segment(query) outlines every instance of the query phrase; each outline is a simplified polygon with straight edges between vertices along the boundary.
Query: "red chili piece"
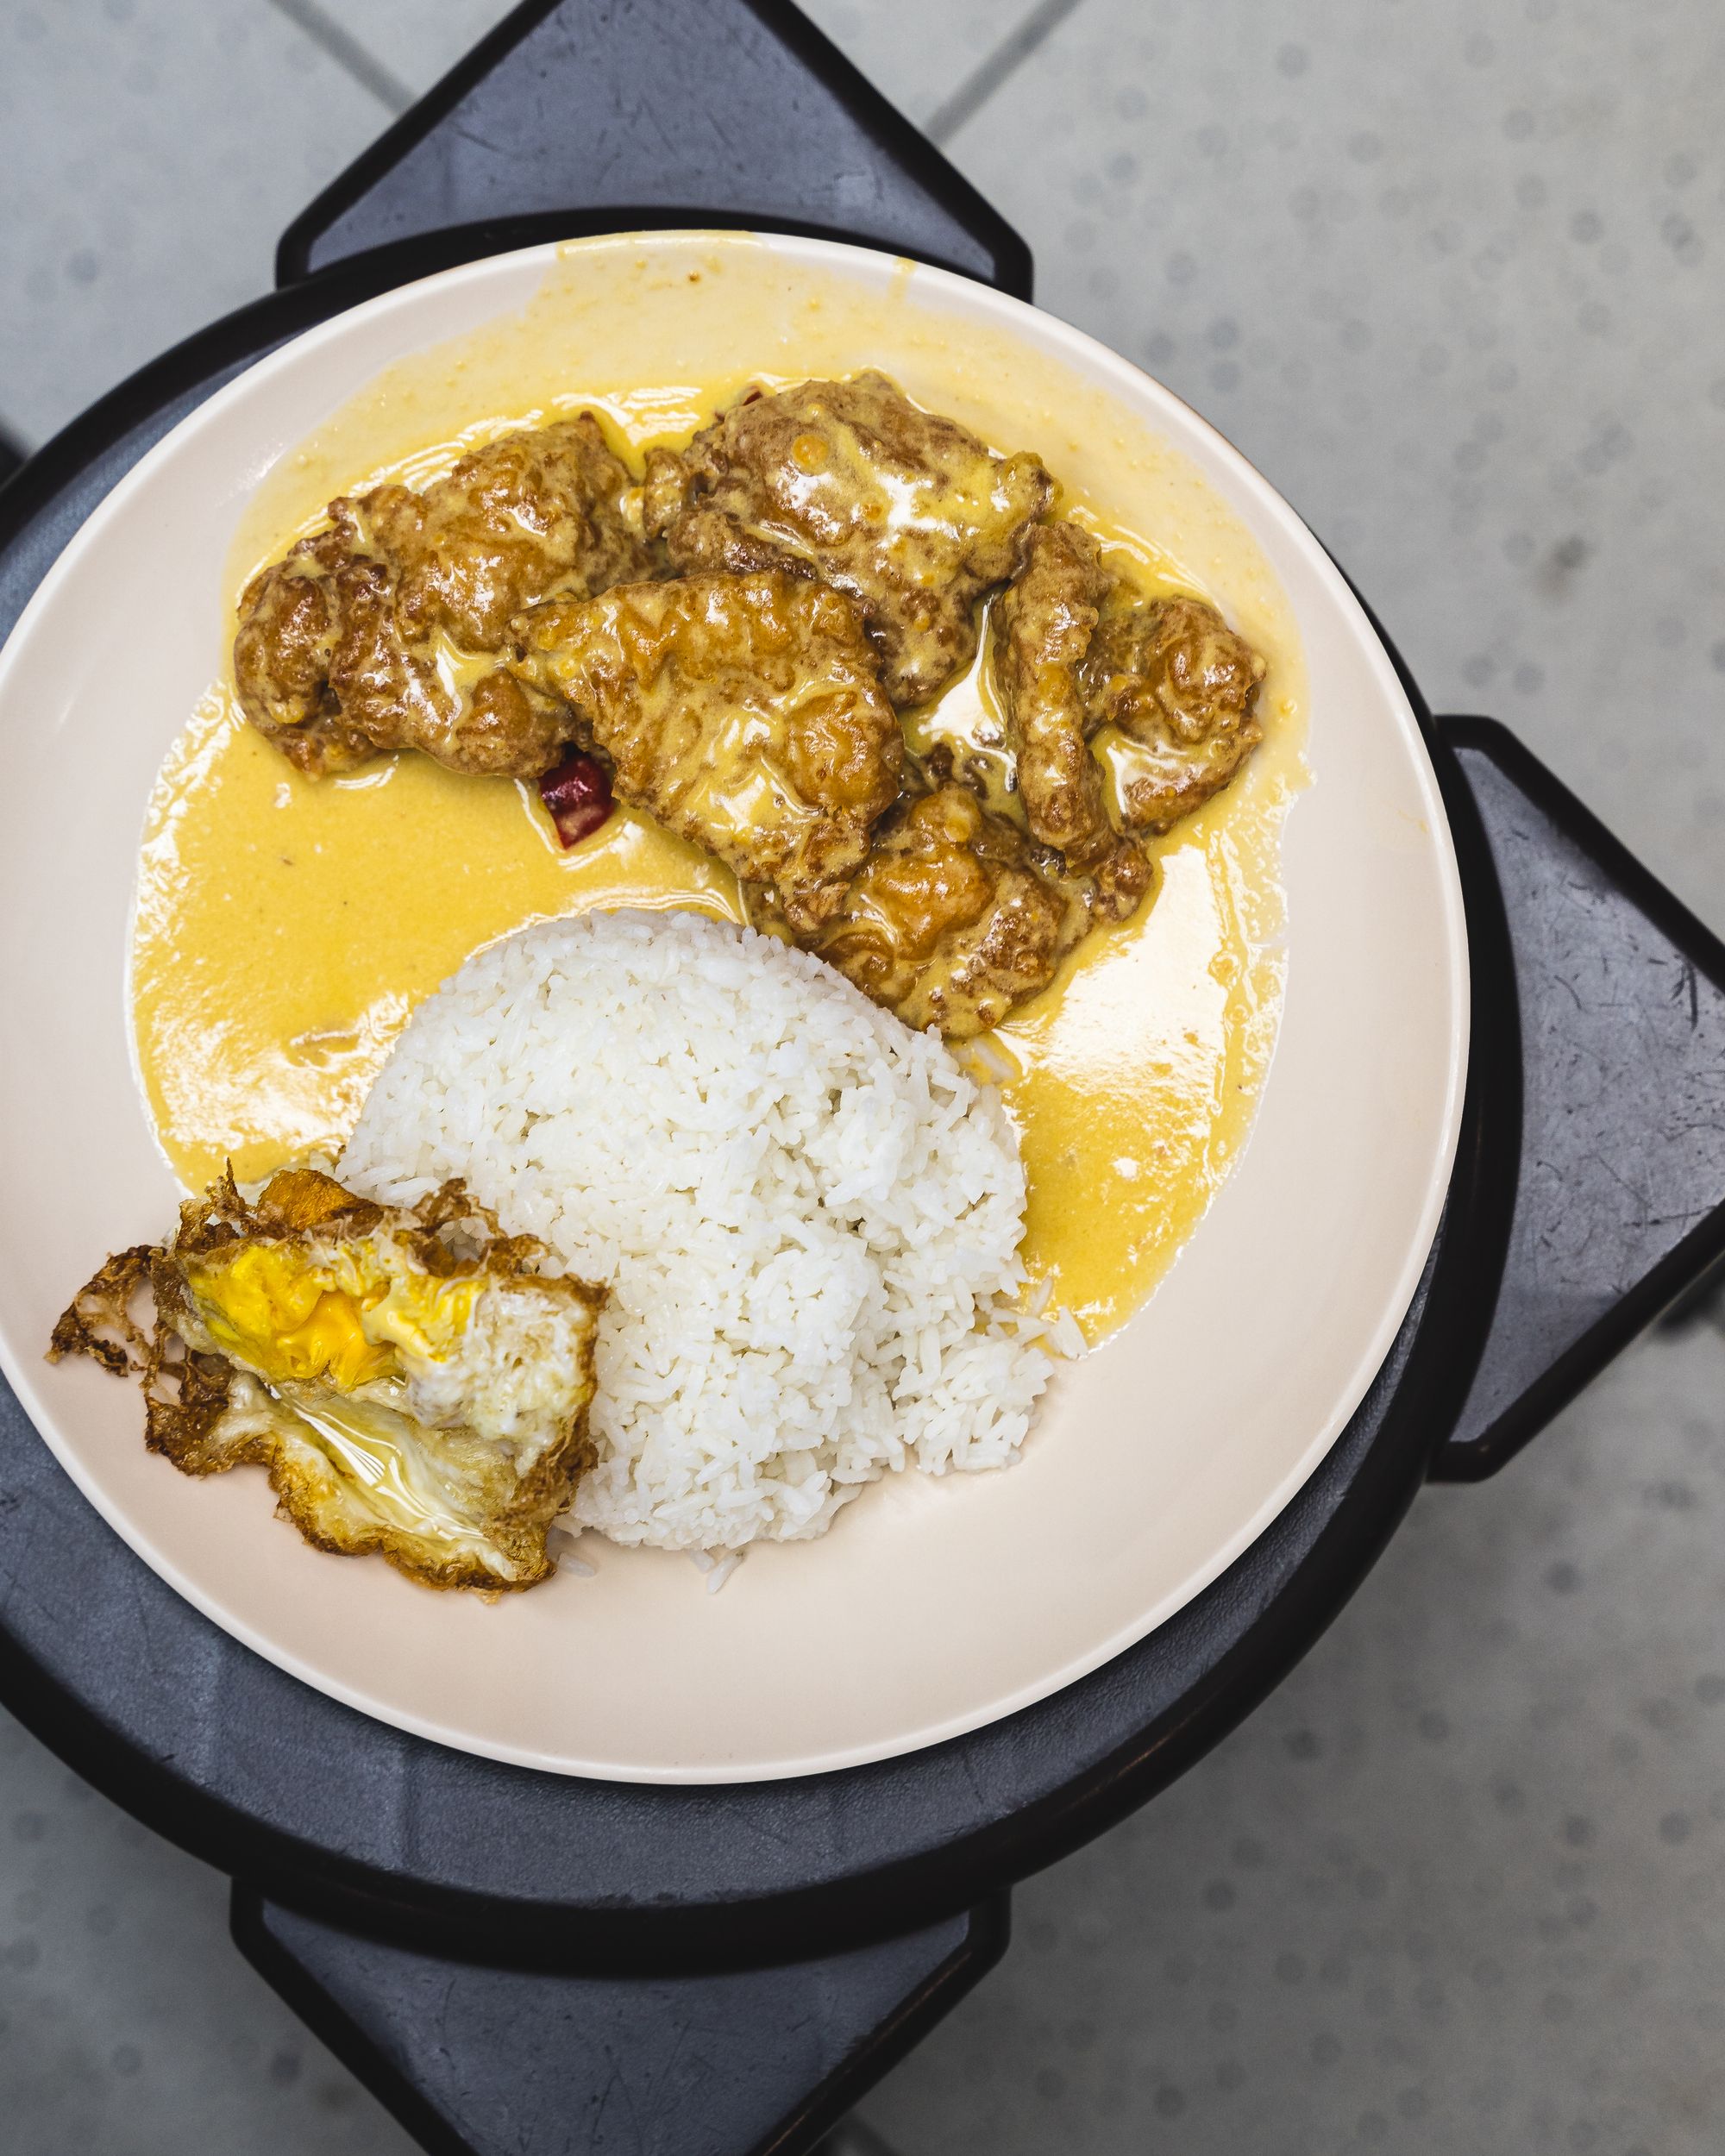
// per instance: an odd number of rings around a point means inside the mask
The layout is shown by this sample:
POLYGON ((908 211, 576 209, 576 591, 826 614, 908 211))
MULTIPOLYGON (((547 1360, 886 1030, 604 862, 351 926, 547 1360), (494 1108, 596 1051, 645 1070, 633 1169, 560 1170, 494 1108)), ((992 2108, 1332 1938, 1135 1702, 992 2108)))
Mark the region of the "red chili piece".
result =
POLYGON ((592 755, 573 749, 559 764, 538 778, 538 788, 564 849, 570 849, 600 828, 611 816, 614 805, 610 779, 605 769, 592 755))

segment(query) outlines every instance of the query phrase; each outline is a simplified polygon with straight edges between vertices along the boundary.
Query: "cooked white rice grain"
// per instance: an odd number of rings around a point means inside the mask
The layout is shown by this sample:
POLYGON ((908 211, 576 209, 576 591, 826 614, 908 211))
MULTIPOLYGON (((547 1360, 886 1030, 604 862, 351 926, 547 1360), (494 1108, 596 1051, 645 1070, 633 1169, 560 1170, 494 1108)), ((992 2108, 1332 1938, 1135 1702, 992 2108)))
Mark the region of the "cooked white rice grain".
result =
POLYGON ((515 1232, 539 1236, 573 1271, 613 1286, 598 1340, 597 1465, 582 1481, 570 1520, 624 1543, 712 1551, 823 1532, 838 1507, 888 1470, 979 1470, 1013 1461, 1052 1366, 1044 1344, 1017 1323, 1026 1181, 1013 1130, 994 1093, 969 1079, 936 1036, 913 1032, 812 957, 701 915, 623 911, 548 923, 483 950, 417 1011, 378 1078, 342 1160, 342 1179, 373 1197, 408 1203, 456 1175, 515 1232))

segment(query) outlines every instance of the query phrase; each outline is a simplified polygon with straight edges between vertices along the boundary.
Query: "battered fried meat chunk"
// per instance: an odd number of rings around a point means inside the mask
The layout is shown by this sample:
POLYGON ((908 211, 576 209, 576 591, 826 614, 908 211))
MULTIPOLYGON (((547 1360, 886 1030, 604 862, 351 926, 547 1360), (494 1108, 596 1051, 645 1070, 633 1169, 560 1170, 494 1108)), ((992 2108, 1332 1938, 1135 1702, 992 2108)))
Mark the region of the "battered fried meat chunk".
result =
POLYGON ((1121 768, 1117 788, 1122 820, 1132 832, 1163 833, 1229 783, 1263 736, 1254 709, 1266 661, 1209 605, 1190 596, 1178 595, 1106 608, 1078 671, 1089 724, 1113 724, 1137 748, 1121 768))
POLYGON ((569 729, 566 711, 494 664, 515 615, 531 604, 567 594, 583 597, 650 570, 649 552, 623 512, 630 475, 608 447, 593 413, 505 436, 463 459, 447 477, 418 492, 393 483, 329 504, 329 523, 255 578, 242 597, 235 652, 235 680, 244 715, 299 768, 313 776, 346 770, 382 750, 417 748, 461 773, 533 777, 553 763, 569 729))
POLYGON ((410 1210, 373 1204, 317 1170, 285 1170, 248 1202, 229 1178, 183 1208, 178 1233, 162 1246, 140 1245, 108 1260, 54 1326, 49 1357, 85 1353, 144 1384, 147 1445, 187 1474, 203 1476, 248 1463, 266 1468, 281 1511, 314 1545, 341 1555, 380 1554, 405 1574, 435 1588, 524 1589, 549 1575, 546 1534, 590 1458, 587 1427, 597 1320, 606 1291, 570 1276, 540 1270, 547 1253, 533 1239, 503 1236, 494 1218, 453 1182, 410 1210), (149 1330, 134 1313, 145 1299, 154 1303, 149 1330))
POLYGON ((1101 772, 1088 749, 1085 709, 1076 672, 1086 654, 1113 580, 1101 566, 1097 543, 1076 526, 1063 521, 1036 526, 1026 537, 1023 567, 996 603, 993 619, 994 678, 1007 724, 1008 746, 1016 755, 1019 792, 1032 837, 1060 850, 1070 864, 1082 870, 1105 856, 1116 843, 1104 809, 1101 772))
POLYGON ((1076 525, 1062 520, 1035 526, 1026 537, 1023 567, 996 603, 994 617, 994 675, 1010 748, 1016 755, 1018 789, 1032 837, 1060 853, 1069 870, 1097 876, 1107 917, 1124 919, 1134 909, 1148 885, 1148 868, 1133 843, 1115 834, 1105 808, 1101 772, 1089 750, 1088 735, 1092 730, 1078 676, 1113 580, 1101 564, 1097 542, 1076 525))
POLYGON ((1039 460, 1029 453, 1001 458, 957 423, 919 410, 882 374, 869 371, 846 381, 812 380, 776 394, 753 394, 724 413, 681 453, 661 449, 649 455, 645 501, 647 530, 664 538, 678 569, 745 572, 778 562, 815 575, 853 596, 884 658, 883 680, 894 705, 903 708, 928 699, 975 653, 977 599, 1013 573, 1022 532, 1048 504, 1053 484, 1039 460))
POLYGON ((986 1031, 1052 979, 1062 957, 1087 933, 1092 920, 1082 887, 1058 882, 1013 824, 989 813, 963 785, 947 784, 901 802, 879 834, 867 863, 851 883, 840 910, 817 931, 799 940, 869 995, 915 1028, 936 1025, 950 1040, 986 1031))
POLYGON ((619 585, 589 602, 559 601, 529 611, 518 623, 518 674, 530 690, 555 694, 573 708, 583 743, 610 759, 617 795, 724 860, 746 879, 774 887, 786 918, 800 933, 814 928, 842 902, 845 886, 868 853, 870 827, 897 798, 903 760, 902 730, 880 684, 876 657, 852 601, 829 586, 774 567, 743 574, 699 574, 674 582, 619 585))

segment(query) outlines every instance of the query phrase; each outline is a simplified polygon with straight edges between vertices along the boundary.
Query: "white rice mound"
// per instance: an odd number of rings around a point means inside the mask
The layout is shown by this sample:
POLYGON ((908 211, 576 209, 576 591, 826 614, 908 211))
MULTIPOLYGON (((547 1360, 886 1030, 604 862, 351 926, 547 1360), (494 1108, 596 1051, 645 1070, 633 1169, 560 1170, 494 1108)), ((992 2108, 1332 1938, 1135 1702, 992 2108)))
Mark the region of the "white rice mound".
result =
POLYGON ((1022 1310, 1025 1177, 1013 1131, 993 1089, 973 1083, 936 1035, 913 1032, 812 956, 697 913, 621 911, 547 922, 481 950, 417 1012, 375 1082, 341 1163, 344 1181, 374 1198, 407 1203, 458 1175, 511 1231, 540 1237, 570 1270, 613 1288, 598 1337, 597 1465, 582 1481, 569 1522, 626 1543, 704 1551, 819 1534, 841 1505, 887 1470, 990 1470, 1014 1461, 1051 1369, 1044 1323, 1022 1310))

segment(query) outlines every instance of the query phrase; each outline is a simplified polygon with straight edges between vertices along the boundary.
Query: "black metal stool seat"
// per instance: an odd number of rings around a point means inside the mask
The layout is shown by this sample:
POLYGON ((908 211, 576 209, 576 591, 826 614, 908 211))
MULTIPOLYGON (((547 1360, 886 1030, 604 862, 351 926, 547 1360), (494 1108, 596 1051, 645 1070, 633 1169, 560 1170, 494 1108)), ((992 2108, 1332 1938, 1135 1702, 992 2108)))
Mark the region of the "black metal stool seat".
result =
MULTIPOLYGON (((0 1696, 69 1763, 152 1827, 234 1875, 235 1936, 250 1959, 431 2149, 734 2150, 804 2148, 1004 1951, 1009 1886, 1102 1830, 1180 1774, 1274 1686, 1354 1590, 1425 1477, 1489 1475, 1725 1246, 1725 950, 1503 730, 1484 719, 1433 720, 1402 670, 1442 786, 1462 866, 1473 979, 1473 1043, 1461 1146, 1441 1230, 1397 1342, 1351 1425, 1295 1500, 1226 1574, 1147 1639, 1051 1700, 947 1745, 841 1774, 733 1788, 653 1788, 567 1780, 455 1753, 364 1718, 257 1658, 179 1599, 85 1506, 9 1395, 0 1401, 0 1696)), ((282 288, 147 367, 41 452, 0 494, 0 635, 91 508, 170 426, 248 364, 308 326, 412 275, 533 238, 647 223, 752 223, 824 232, 938 261, 1028 294, 1029 259, 1017 236, 790 7, 727 0, 693 13, 671 0, 533 0, 295 222, 282 245, 282 288), (646 82, 656 103, 650 141, 631 120, 646 82)))

